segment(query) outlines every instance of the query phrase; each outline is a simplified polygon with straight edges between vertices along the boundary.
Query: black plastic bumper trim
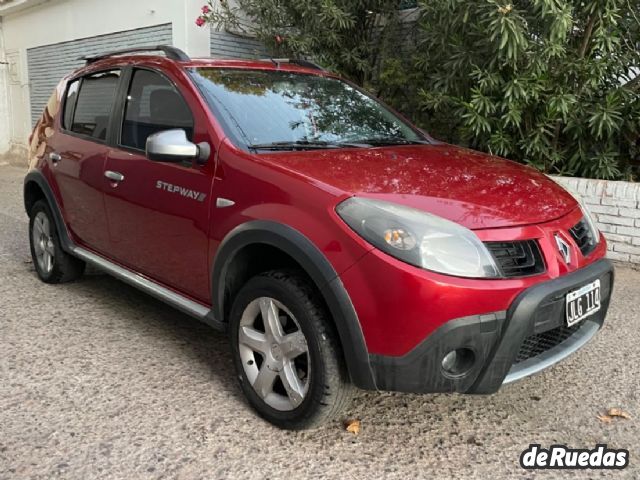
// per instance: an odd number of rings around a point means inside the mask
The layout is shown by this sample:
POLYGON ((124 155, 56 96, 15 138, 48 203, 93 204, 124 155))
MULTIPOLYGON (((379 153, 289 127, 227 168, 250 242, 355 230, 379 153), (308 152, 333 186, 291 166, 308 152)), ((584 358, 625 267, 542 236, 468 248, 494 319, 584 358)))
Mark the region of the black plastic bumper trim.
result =
POLYGON ((463 392, 467 391, 481 372, 483 366, 488 360, 506 319, 506 311, 466 317, 447 322, 430 335, 409 353, 400 357, 370 355, 370 360, 378 389, 416 393, 463 392), (456 377, 447 376, 442 368, 442 359, 447 353, 458 348, 466 348, 473 351, 475 358, 475 364, 465 375, 456 377))
POLYGON ((578 331, 561 343, 538 355, 516 364, 512 366, 504 380, 503 385, 514 382, 537 373, 561 361, 578 350, 588 342, 600 329, 601 325, 597 322, 589 320, 585 320, 578 331))
POLYGON ((519 295, 509 308, 504 332, 495 348, 493 355, 471 389, 466 393, 479 393, 483 394, 496 392, 503 383, 513 364, 519 348, 524 340, 533 330, 532 320, 536 311, 545 301, 562 298, 570 291, 579 286, 610 275, 609 289, 606 295, 601 297, 601 309, 589 319, 601 326, 607 313, 614 282, 614 274, 613 265, 608 259, 600 259, 589 266, 553 280, 536 285, 526 290, 519 295))
POLYGON ((508 383, 538 372, 565 358, 587 343, 601 327, 608 309, 614 278, 613 265, 609 260, 601 259, 586 267, 559 278, 536 285, 524 291, 517 297, 508 310, 451 320, 440 327, 410 352, 400 357, 370 355, 370 361, 378 389, 418 393, 453 392, 487 394, 496 392, 503 383, 508 383), (599 278, 603 279, 610 274, 609 289, 602 294, 600 311, 585 321, 582 327, 564 342, 538 356, 514 366, 514 361, 525 338, 536 331, 536 312, 547 303, 560 301, 568 291, 599 278), (448 377, 442 369, 442 359, 447 353, 457 348, 469 348, 475 353, 475 364, 465 375, 455 378, 448 377))

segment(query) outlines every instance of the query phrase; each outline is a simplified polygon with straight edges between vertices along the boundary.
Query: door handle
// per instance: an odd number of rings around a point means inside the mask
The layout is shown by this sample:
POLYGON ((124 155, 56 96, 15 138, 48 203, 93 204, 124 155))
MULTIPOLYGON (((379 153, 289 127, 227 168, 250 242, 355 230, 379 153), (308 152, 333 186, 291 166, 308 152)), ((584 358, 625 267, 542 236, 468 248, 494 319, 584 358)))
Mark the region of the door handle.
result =
POLYGON ((108 179, 114 182, 121 182, 125 179, 124 175, 118 172, 108 170, 104 172, 104 176, 108 179))
POLYGON ((51 152, 49 155, 49 158, 50 160, 54 165, 61 161, 62 158, 61 155, 55 152, 51 152))

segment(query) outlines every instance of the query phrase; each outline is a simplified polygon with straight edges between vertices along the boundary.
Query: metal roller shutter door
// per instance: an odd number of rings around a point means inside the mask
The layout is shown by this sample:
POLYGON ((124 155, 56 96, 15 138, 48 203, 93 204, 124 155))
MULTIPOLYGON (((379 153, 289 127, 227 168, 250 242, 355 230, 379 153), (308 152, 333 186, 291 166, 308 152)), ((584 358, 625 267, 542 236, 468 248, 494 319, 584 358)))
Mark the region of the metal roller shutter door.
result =
POLYGON ((269 57, 267 50, 261 42, 255 39, 238 35, 222 30, 218 31, 212 28, 210 40, 210 50, 212 58, 227 58, 252 59, 269 57))
POLYGON ((119 32, 27 49, 27 59, 30 90, 31 120, 33 126, 40 117, 45 105, 61 78, 84 64, 78 57, 95 55, 108 51, 143 46, 164 44, 173 46, 172 31, 171 23, 119 32))

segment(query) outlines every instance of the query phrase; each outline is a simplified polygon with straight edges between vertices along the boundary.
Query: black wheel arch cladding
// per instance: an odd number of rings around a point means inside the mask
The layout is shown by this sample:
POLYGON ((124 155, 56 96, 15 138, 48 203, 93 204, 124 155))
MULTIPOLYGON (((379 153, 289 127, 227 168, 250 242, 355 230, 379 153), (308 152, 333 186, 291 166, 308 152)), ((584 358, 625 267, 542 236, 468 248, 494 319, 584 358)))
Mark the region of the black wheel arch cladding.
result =
POLYGON ((61 247, 66 253, 71 253, 72 242, 70 238, 58 204, 50 186, 47 180, 41 172, 36 170, 33 170, 25 176, 24 182, 23 193, 24 205, 27 215, 30 215, 30 209, 36 201, 31 196, 33 192, 33 188, 38 188, 43 194, 44 198, 48 204, 54 221, 61 247))
MULTIPOLYGON (((212 273, 212 287, 213 317, 220 322, 225 321, 225 278, 228 268, 236 254, 244 247, 255 244, 269 245, 282 251, 294 259, 311 279, 319 290, 334 320, 351 380, 357 386, 364 389, 376 389, 375 383, 363 334, 353 305, 339 277, 327 259, 311 241, 301 233, 286 225, 270 221, 256 220, 241 225, 232 230, 221 243, 215 258, 212 273)), ((72 254, 73 243, 70 238, 59 207, 48 181, 40 171, 34 170, 27 174, 24 180, 24 204, 27 215, 34 199, 30 198, 35 185, 41 191, 51 210, 58 233, 61 246, 64 251, 72 254)))
POLYGON ((226 298, 225 291, 226 277, 236 255, 245 247, 260 244, 277 248, 291 257, 311 279, 320 292, 334 320, 351 380, 358 387, 365 389, 376 389, 375 383, 363 334, 356 312, 343 284, 332 266, 323 254, 305 235, 291 227, 274 221, 255 220, 240 225, 227 234, 219 246, 213 265, 211 282, 214 317, 221 321, 225 321, 226 298))

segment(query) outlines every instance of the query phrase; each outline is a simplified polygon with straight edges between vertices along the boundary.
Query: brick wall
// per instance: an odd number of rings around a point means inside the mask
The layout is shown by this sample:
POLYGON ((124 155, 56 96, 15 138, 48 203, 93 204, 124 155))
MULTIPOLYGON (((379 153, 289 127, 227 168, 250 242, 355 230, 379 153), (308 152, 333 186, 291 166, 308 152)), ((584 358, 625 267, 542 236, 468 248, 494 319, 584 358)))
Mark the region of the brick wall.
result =
POLYGON ((640 183, 598 180, 566 177, 554 177, 552 178, 573 193, 580 195, 598 223, 598 226, 608 240, 609 251, 608 256, 613 260, 640 265, 640 183))

